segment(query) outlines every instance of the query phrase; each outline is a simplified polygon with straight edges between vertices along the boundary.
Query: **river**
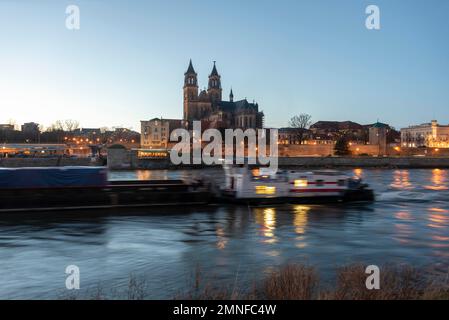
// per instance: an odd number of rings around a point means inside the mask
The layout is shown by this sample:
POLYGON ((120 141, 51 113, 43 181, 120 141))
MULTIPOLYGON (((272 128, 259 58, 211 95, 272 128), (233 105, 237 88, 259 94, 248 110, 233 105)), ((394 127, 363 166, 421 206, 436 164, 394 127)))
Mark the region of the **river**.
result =
MULTIPOLYGON (((173 298, 192 285, 194 275, 200 273, 203 278, 218 283, 248 285, 273 269, 287 263, 306 263, 317 267, 324 279, 332 279, 336 267, 353 262, 381 265, 387 263, 403 263, 444 272, 449 268, 449 170, 417 170, 354 169, 346 172, 362 176, 376 192, 376 202, 368 205, 295 205, 258 208, 218 206, 122 210, 118 211, 6 216, 0 216, 0 299, 42 299, 65 298, 68 293, 65 287, 67 265, 77 265, 80 271, 81 294, 87 295, 100 287, 110 298, 126 298, 126 291, 130 278, 145 279, 146 299, 173 298)), ((218 168, 199 171, 140 171, 111 173, 110 179, 163 179, 202 175, 221 180, 223 175, 218 168)))

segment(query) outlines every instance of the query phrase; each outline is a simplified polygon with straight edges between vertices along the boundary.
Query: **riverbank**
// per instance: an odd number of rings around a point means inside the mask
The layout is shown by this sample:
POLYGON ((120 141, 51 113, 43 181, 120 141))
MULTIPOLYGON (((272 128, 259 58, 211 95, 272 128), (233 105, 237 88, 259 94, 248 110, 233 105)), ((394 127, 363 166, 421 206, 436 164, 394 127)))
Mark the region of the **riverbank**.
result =
MULTIPOLYGON (((411 168, 428 168, 433 169, 437 168, 441 169, 445 168, 449 168, 449 157, 326 157, 305 156, 301 157, 278 157, 278 166, 282 168, 294 167, 309 168, 387 168, 389 169, 402 168, 406 169, 411 168)), ((200 169, 210 167, 209 165, 184 165, 186 164, 175 165, 171 163, 170 159, 134 159, 131 163, 127 163, 123 165, 109 165, 110 170, 150 170, 171 169, 175 170, 182 169, 200 169)))
POLYGON ((330 283, 323 283, 315 267, 301 264, 289 264, 276 269, 264 276, 261 280, 254 282, 250 289, 240 287, 235 283, 229 286, 216 287, 209 283, 204 283, 196 276, 193 287, 187 292, 175 298, 183 299, 204 300, 233 300, 237 299, 248 300, 445 300, 449 299, 449 285, 447 281, 447 275, 437 274, 432 274, 424 270, 420 270, 407 265, 387 265, 379 268, 379 279, 378 283, 372 279, 371 273, 366 273, 366 266, 362 264, 352 264, 337 268, 335 280, 330 283), (375 288, 367 289, 367 282, 375 288))
POLYGON ((101 166, 102 164, 99 160, 90 158, 74 158, 62 157, 58 158, 57 157, 53 158, 0 158, 0 167, 7 168, 32 167, 48 167, 71 166, 101 166))
MULTIPOLYGON (((353 264, 340 267, 336 269, 335 278, 330 284, 320 280, 320 275, 315 267, 301 264, 287 264, 276 269, 266 275, 249 286, 239 284, 237 275, 234 282, 224 285, 216 285, 213 280, 202 279, 202 270, 198 267, 192 278, 190 286, 176 295, 172 299, 191 300, 445 300, 449 299, 449 285, 447 281, 447 274, 433 274, 425 270, 420 270, 407 265, 388 265, 379 268, 379 284, 374 281, 369 281, 370 285, 378 286, 378 289, 368 289, 366 283, 370 274, 366 274, 366 266, 362 264, 353 264)), ((102 300, 117 299, 139 300, 154 299, 154 293, 147 290, 147 284, 151 279, 130 275, 127 286, 120 292, 109 293, 101 285, 88 289, 81 293, 64 295, 58 297, 62 299, 102 300)))
POLYGON ((317 168, 333 168, 337 167, 358 168, 441 168, 449 168, 449 157, 279 157, 279 167, 296 167, 294 166, 317 168))
MULTIPOLYGON (((449 168, 449 157, 323 157, 306 156, 302 157, 278 157, 278 166, 282 168, 289 167, 318 168, 386 168, 390 169, 401 168, 405 169, 412 168, 421 168, 440 169, 449 168)), ((0 166, 5 168, 32 167, 74 166, 100 166, 105 164, 102 161, 89 158, 0 158, 0 166)), ((169 159, 161 160, 162 159, 155 160, 141 159, 129 164, 121 166, 109 166, 109 169, 118 171, 123 170, 155 170, 168 169, 172 170, 185 169, 200 169, 210 167, 205 165, 173 165, 169 159)))

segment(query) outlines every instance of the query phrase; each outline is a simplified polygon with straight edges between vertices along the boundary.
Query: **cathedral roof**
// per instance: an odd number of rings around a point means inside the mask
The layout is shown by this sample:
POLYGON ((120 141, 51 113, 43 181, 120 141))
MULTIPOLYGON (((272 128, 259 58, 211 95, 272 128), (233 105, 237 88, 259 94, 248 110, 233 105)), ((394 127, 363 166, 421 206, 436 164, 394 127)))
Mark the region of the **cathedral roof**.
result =
POLYGON ((202 101, 209 101, 209 96, 206 90, 202 90, 199 95, 199 100, 202 101))
POLYGON ((188 71, 187 69, 186 74, 194 74, 196 73, 193 66, 192 61, 190 58, 189 66, 188 67, 188 71))
POLYGON ((258 111, 258 105, 253 103, 249 103, 246 99, 234 102, 226 101, 222 101, 219 103, 219 107, 222 111, 227 112, 235 112, 249 110, 258 111))
POLYGON ((214 60, 214 65, 210 76, 218 76, 218 72, 216 68, 216 64, 214 60))

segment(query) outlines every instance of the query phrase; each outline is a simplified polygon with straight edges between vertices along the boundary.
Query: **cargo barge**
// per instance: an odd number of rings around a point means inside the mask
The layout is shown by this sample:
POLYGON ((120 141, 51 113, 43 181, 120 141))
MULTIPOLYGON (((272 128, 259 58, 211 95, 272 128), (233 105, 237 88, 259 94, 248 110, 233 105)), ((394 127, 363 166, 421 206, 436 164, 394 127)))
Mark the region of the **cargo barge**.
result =
POLYGON ((56 167, 54 168, 34 168, 0 169, 0 212, 58 211, 65 210, 94 209, 102 209, 128 207, 174 206, 201 205, 209 203, 212 195, 197 181, 188 182, 181 180, 124 181, 108 181, 106 168, 100 167, 56 167))
POLYGON ((370 201, 374 201, 374 193, 360 179, 349 177, 335 171, 308 172, 280 171, 266 173, 263 168, 251 171, 247 167, 231 168, 224 166, 226 182, 224 186, 199 180, 108 181, 106 168, 100 167, 66 167, 44 168, 20 168, 0 169, 0 213, 11 212, 41 212, 71 210, 102 209, 142 207, 169 206, 183 207, 188 205, 229 204, 261 205, 270 204, 309 203, 332 203, 370 201))

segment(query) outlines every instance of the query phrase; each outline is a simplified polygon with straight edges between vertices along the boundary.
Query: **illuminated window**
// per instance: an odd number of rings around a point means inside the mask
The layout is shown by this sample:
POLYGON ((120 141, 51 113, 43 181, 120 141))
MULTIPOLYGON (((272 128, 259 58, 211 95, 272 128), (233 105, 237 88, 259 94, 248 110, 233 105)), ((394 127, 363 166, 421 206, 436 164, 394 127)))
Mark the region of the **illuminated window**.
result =
POLYGON ((308 181, 305 179, 298 179, 300 180, 295 180, 294 182, 294 186, 297 187, 307 187, 308 185, 308 181))
POLYGON ((276 187, 270 186, 255 186, 255 190, 256 194, 261 195, 272 195, 276 193, 276 187))

